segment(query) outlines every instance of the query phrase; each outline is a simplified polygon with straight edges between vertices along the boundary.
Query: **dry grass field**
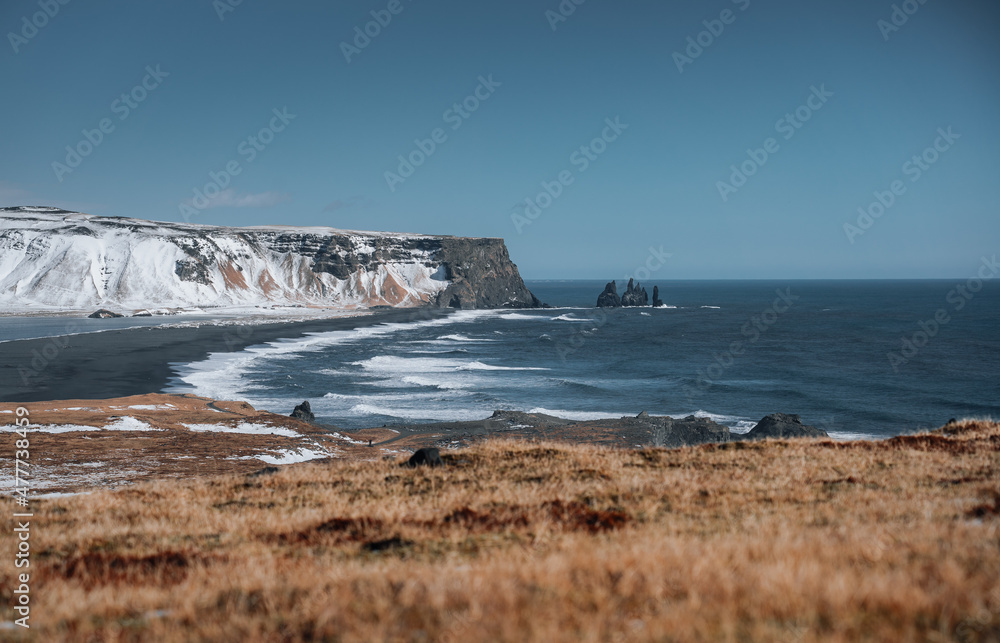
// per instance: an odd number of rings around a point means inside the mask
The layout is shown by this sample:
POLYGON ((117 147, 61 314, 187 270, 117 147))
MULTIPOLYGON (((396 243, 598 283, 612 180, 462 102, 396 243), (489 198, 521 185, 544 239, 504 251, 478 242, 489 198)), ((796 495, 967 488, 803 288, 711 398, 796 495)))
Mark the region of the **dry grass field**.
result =
MULTIPOLYGON (((388 461, 325 461, 287 466, 275 473, 174 479, 33 502, 31 630, 9 628, 15 569, 9 563, 0 567, 0 620, 9 622, 0 638, 45 641, 727 641, 996 641, 1000 629, 1000 424, 966 421, 926 434, 876 442, 839 443, 827 440, 743 442, 676 449, 626 449, 496 440, 445 454, 446 467, 409 469, 388 461)), ((0 559, 13 560, 15 543, 5 528, 0 559)), ((9 496, 1 502, 6 515, 16 510, 9 496)))

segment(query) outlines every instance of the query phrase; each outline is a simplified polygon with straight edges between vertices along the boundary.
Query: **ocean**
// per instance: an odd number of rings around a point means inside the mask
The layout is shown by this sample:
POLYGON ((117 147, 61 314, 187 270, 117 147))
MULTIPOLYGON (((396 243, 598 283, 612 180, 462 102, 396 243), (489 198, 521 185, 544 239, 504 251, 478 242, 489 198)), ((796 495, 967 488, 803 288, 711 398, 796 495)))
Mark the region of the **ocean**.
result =
POLYGON ((1000 416, 1000 283, 953 281, 676 281, 643 283, 649 293, 658 284, 663 308, 594 309, 604 281, 528 281, 528 286, 550 309, 462 311, 441 319, 314 334, 298 339, 255 346, 241 352, 217 354, 200 363, 182 365, 168 391, 242 400, 277 413, 287 413, 300 401, 309 400, 319 420, 347 429, 395 424, 483 419, 499 409, 541 412, 579 420, 634 415, 706 416, 743 433, 769 412, 794 413, 838 438, 886 437, 940 426, 951 418, 1000 416))

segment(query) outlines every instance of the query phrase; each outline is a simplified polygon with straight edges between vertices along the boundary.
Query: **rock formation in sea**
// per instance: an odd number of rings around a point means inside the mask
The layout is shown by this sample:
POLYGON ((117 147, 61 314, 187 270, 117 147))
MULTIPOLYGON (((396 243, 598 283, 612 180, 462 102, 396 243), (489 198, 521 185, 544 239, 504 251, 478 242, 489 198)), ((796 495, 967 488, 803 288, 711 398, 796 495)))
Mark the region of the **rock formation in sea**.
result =
POLYGON ((646 290, 638 284, 633 285, 633 279, 630 278, 625 292, 621 298, 621 303, 623 307, 627 307, 648 306, 649 300, 646 290))
POLYGON ((240 228, 150 221, 123 217, 101 217, 45 207, 0 207, 0 311, 34 309, 92 309, 100 307, 122 310, 154 308, 253 306, 398 307, 428 306, 464 308, 524 308, 541 306, 539 300, 527 289, 501 238, 465 238, 404 233, 362 232, 319 227, 261 226, 240 228))
POLYGON ((659 298, 658 286, 654 286, 653 293, 653 298, 652 307, 662 307, 666 304, 659 298))
POLYGON ((597 303, 597 307, 621 307, 621 299, 617 293, 616 282, 613 280, 607 284, 604 290, 598 298, 597 303))
MULTIPOLYGON (((630 307, 645 306, 649 305, 649 299, 646 291, 640 284, 636 284, 630 277, 625 293, 618 297, 616 282, 613 280, 606 285, 604 290, 598 298, 597 307, 603 308, 608 307, 630 307)), ((654 290, 654 294, 658 291, 654 290)))

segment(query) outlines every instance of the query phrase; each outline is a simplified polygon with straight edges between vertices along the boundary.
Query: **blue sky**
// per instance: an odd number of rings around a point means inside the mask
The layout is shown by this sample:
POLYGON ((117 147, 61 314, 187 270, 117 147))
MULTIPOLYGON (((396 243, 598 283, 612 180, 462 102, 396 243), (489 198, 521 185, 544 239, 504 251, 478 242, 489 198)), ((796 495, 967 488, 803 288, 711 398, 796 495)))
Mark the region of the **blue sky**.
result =
POLYGON ((923 278, 972 276, 983 257, 999 250, 1000 156, 1000 5, 964 0, 909 2, 784 0, 642 1, 573 0, 272 2, 252 0, 105 1, 7 0, 0 9, 3 110, 0 205, 51 204, 95 214, 226 225, 287 224, 504 238, 526 278, 618 278, 669 254, 652 278, 923 278), (398 157, 420 156, 435 147, 408 176, 398 157), (867 216, 878 190, 887 204, 867 216))

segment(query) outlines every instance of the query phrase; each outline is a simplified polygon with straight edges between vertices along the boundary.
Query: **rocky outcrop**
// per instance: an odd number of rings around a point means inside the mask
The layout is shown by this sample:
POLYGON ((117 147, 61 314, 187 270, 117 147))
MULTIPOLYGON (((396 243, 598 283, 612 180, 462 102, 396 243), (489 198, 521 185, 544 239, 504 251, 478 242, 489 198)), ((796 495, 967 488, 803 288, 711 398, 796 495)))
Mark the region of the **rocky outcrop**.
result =
POLYGON ((597 307, 603 308, 606 307, 621 307, 621 299, 617 292, 616 282, 613 280, 607 284, 604 290, 598 298, 597 303, 597 307))
POLYGON ((315 421, 315 415, 312 413, 309 401, 305 401, 295 407, 290 415, 290 417, 310 422, 315 421))
MULTIPOLYGON (((598 298, 597 307, 601 308, 620 307, 632 307, 645 306, 649 305, 649 299, 646 290, 636 283, 630 277, 625 293, 618 297, 616 282, 613 280, 606 285, 604 290, 598 298)), ((658 291, 654 288, 654 300, 655 295, 658 291)))
POLYGON ((803 424, 799 415, 777 413, 766 416, 752 429, 741 438, 749 440, 772 438, 828 437, 826 432, 813 426, 803 424))
POLYGON ((439 307, 467 309, 486 308, 530 308, 543 306, 541 302, 527 289, 515 264, 511 261, 506 247, 502 239, 481 239, 446 237, 439 240, 440 245, 435 257, 444 271, 442 277, 450 284, 437 295, 434 303, 439 307))
POLYGON ((653 441, 656 446, 673 447, 711 443, 727 442, 731 440, 731 434, 729 428, 708 418, 690 415, 684 418, 675 419, 668 416, 660 417, 652 417, 648 420, 653 426, 653 441))
POLYGON ((124 315, 102 308, 88 315, 88 318, 95 319, 120 318, 124 317, 124 315))
POLYGON ((317 227, 265 226, 240 228, 146 221, 139 219, 95 216, 42 207, 0 208, 0 310, 22 310, 27 306, 85 309, 102 305, 131 309, 269 305, 349 307, 402 307, 429 306, 462 308, 535 307, 543 304, 527 289, 501 238, 465 238, 398 233, 360 232, 317 227))
POLYGON ((666 304, 659 298, 658 286, 654 286, 653 293, 653 300, 652 307, 662 307, 666 304))
POLYGON ((633 279, 630 278, 625 292, 621 298, 621 305, 624 307, 629 307, 648 306, 649 300, 646 290, 638 284, 633 285, 633 279))

